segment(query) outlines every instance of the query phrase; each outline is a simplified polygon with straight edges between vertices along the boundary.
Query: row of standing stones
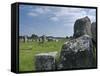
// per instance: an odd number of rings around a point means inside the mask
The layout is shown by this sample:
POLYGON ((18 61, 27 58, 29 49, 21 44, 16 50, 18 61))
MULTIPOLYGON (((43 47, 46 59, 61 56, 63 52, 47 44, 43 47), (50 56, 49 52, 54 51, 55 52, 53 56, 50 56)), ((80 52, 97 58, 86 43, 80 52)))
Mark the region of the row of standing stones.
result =
POLYGON ((80 68, 85 68, 96 67, 96 58, 94 52, 94 47, 93 49, 95 42, 96 44, 96 23, 94 22, 93 21, 92 25, 90 20, 86 15, 86 17, 76 20, 75 24, 74 25, 74 32, 73 39, 64 43, 61 49, 60 55, 59 58, 58 62, 56 59, 57 55, 57 52, 53 52, 47 53, 36 54, 35 59, 35 65, 36 71, 41 71, 56 70, 63 70, 67 69, 80 68))

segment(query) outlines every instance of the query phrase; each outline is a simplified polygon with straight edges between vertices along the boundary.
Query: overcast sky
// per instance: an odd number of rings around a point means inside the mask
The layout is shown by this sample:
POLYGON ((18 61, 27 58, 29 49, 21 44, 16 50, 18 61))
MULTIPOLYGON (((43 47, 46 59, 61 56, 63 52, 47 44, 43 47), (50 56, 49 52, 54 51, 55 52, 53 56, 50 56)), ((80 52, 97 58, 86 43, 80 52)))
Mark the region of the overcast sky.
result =
POLYGON ((46 6, 30 5, 20 5, 19 8, 19 31, 20 35, 29 35, 33 34, 33 33, 38 35, 41 36, 41 35, 54 36, 60 37, 71 36, 73 35, 73 27, 76 20, 76 19, 81 18, 87 16, 90 18, 91 22, 94 22, 95 20, 96 15, 96 11, 95 9, 83 8, 78 8, 66 7, 62 7, 46 6))

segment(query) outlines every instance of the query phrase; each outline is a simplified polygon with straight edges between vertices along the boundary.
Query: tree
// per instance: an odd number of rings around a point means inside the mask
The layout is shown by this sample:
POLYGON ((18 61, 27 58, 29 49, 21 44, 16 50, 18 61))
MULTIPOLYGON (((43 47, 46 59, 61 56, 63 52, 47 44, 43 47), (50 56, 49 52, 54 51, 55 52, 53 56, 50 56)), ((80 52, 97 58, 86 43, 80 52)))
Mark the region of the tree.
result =
POLYGON ((33 34, 32 33, 31 38, 36 39, 38 38, 38 35, 33 34))
POLYGON ((66 40, 67 39, 70 37, 66 36, 66 40))
POLYGON ((73 39, 73 36, 70 36, 70 39, 73 39))

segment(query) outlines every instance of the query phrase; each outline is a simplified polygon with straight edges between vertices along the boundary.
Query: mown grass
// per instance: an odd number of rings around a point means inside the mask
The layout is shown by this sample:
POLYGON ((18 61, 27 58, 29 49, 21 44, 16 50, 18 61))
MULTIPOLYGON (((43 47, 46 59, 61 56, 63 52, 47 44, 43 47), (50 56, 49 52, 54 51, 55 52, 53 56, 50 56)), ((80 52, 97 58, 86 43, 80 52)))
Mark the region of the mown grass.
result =
POLYGON ((57 51, 59 55, 60 50, 61 52, 61 48, 63 44, 63 43, 67 41, 66 39, 61 39, 63 40, 59 40, 58 42, 53 41, 41 43, 39 42, 24 42, 26 43, 22 42, 19 42, 19 70, 22 71, 35 71, 35 66, 34 62, 35 60, 34 56, 39 53, 44 53, 57 51))

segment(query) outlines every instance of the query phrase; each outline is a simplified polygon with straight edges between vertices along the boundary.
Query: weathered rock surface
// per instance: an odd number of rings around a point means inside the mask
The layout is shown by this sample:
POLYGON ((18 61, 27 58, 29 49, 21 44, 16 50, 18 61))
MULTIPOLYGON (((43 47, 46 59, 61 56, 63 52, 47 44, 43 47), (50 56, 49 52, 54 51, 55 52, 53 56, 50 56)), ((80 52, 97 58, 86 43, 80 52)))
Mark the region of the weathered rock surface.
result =
POLYGON ((93 22, 91 25, 92 37, 94 42, 96 42, 96 22, 93 22))
POLYGON ((49 53, 41 53, 36 55, 35 58, 36 58, 35 62, 36 70, 38 71, 42 71, 55 70, 56 68, 56 58, 57 52, 51 52, 49 53))
POLYGON ((87 35, 84 35, 76 39, 74 39, 70 41, 65 43, 62 47, 60 57, 60 61, 58 65, 58 69, 64 69, 79 68, 85 68, 94 67, 95 65, 95 61, 93 51, 93 46, 92 42, 91 37, 87 35))
POLYGON ((90 19, 86 16, 86 17, 76 20, 75 24, 74 25, 74 36, 72 37, 76 38, 81 36, 85 34, 89 35, 90 37, 91 35, 91 23, 90 19))

